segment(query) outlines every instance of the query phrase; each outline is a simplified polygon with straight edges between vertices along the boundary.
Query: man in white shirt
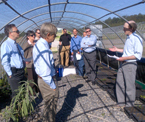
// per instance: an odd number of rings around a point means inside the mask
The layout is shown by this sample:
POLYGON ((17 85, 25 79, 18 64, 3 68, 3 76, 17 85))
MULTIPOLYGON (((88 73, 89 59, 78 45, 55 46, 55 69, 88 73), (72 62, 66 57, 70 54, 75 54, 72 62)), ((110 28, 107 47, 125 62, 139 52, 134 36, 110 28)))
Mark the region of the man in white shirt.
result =
POLYGON ((116 51, 121 52, 123 52, 123 56, 118 59, 117 60, 122 62, 122 66, 119 69, 117 74, 116 85, 116 91, 117 101, 120 107, 131 106, 133 106, 135 101, 136 91, 135 83, 136 75, 137 63, 136 61, 140 60, 142 56, 143 48, 143 42, 141 37, 135 33, 135 31, 137 28, 137 26, 135 22, 133 21, 127 21, 129 22, 125 22, 123 30, 124 30, 125 35, 127 35, 127 38, 125 44, 124 49, 120 49, 115 47, 109 49, 114 52, 116 51))
POLYGON ((40 38, 38 42, 35 45, 33 49, 33 58, 35 70, 38 75, 38 85, 43 98, 44 104, 45 102, 44 113, 45 121, 51 122, 55 122, 56 108, 58 96, 58 90, 55 84, 54 80, 55 72, 54 65, 54 61, 52 52, 49 47, 49 43, 53 42, 56 36, 57 30, 57 28, 53 25, 49 23, 46 23, 42 24, 40 31, 42 38, 40 38))
MULTIPOLYGON (((25 71, 24 73, 25 64, 23 58, 24 60, 24 52, 20 45, 16 42, 16 38, 17 40, 19 36, 19 31, 15 25, 13 24, 8 24, 10 25, 6 25, 4 30, 6 35, 8 36, 7 40, 2 43, 1 48, 1 61, 3 62, 1 62, 7 74, 8 82, 10 85, 12 92, 12 97, 13 97, 17 94, 16 89, 18 89, 18 87, 23 83, 19 82, 27 79, 24 76, 25 71)), ((27 63, 28 65, 28 62, 27 63)))

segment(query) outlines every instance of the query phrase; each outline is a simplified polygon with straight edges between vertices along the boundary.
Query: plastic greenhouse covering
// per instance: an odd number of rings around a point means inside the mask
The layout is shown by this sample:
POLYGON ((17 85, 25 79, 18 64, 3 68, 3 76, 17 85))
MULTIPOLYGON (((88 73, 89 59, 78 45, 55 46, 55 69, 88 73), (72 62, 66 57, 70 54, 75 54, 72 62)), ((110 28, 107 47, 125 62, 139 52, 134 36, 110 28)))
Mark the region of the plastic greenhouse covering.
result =
MULTIPOLYGON (((19 41, 22 46, 25 39, 25 35, 23 35, 23 32, 27 32, 29 30, 34 30, 38 28, 45 22, 49 22, 53 24, 58 28, 65 28, 71 32, 72 32, 73 28, 76 28, 81 36, 82 36, 85 27, 88 26, 92 27, 92 33, 98 36, 99 33, 101 33, 101 38, 100 40, 102 44, 101 48, 106 49, 113 46, 122 47, 124 46, 125 40, 126 38, 123 31, 123 26, 124 22, 130 18, 131 20, 135 19, 139 21, 137 23, 138 27, 137 32, 145 41, 145 0, 0 0, 0 47, 2 43, 7 37, 4 34, 4 27, 8 24, 15 24, 20 31, 21 35, 19 41), (101 29, 94 25, 101 25, 102 27, 101 29), (137 14, 141 16, 140 18, 136 18, 137 14), (117 23, 120 21, 123 23, 119 25, 117 23), (109 20, 114 20, 114 22, 110 23, 109 20)), ((145 57, 145 51, 142 56, 145 57)))

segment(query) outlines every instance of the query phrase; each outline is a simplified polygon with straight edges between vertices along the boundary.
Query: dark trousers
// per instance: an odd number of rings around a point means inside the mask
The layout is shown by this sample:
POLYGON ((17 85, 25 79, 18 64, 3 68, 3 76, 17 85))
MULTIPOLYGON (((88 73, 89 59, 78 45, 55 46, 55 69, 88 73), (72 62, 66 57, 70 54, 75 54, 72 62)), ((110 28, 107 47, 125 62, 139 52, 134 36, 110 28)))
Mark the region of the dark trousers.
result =
POLYGON ((76 54, 78 51, 73 50, 73 55, 74 61, 74 65, 76 69, 76 74, 80 75, 81 76, 85 75, 83 73, 83 68, 84 64, 83 57, 79 60, 76 59, 76 54))
POLYGON ((17 69, 14 67, 11 68, 12 74, 11 78, 10 79, 8 75, 8 82, 10 85, 12 92, 12 99, 16 94, 17 92, 14 90, 18 89, 18 88, 22 83, 19 82, 27 79, 24 77, 24 69, 23 68, 21 69, 17 69))
POLYGON ((96 77, 96 49, 95 51, 88 53, 83 51, 83 56, 84 54, 83 58, 84 58, 85 67, 86 75, 88 76, 88 80, 91 80, 92 82, 95 81, 96 77))
POLYGON ((38 83, 37 80, 38 82, 38 77, 35 71, 34 67, 30 68, 27 68, 28 76, 28 78, 26 79, 33 81, 36 85, 32 84, 34 83, 30 83, 30 85, 32 88, 34 92, 34 94, 35 96, 35 92, 38 92, 39 91, 37 86, 35 86, 39 84, 38 83))

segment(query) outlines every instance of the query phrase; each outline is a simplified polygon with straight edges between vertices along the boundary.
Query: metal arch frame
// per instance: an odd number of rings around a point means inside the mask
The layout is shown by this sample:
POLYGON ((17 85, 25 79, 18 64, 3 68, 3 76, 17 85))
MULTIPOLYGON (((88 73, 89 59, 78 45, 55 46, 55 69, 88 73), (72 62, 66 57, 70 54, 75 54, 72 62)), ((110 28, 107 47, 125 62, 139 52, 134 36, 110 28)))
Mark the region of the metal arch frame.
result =
MULTIPOLYGON (((96 19, 96 18, 86 14, 78 12, 71 11, 67 11, 65 12, 71 13, 75 13, 79 14, 90 17, 91 18, 96 19)), ((109 38, 109 40, 111 43, 112 44, 111 40, 109 38)), ((31 26, 34 25, 33 23, 31 26)), ((115 30, 114 32, 116 33, 115 30)))
MULTIPOLYGON (((65 12, 71 13, 75 13, 79 14, 90 17, 91 18, 96 19, 96 18, 86 14, 78 12, 72 11, 67 11, 65 12)), ((115 35, 120 36, 118 34, 115 35)), ((116 33, 115 30, 114 32, 116 33)), ((108 40, 110 41, 112 40, 108 40)), ((108 25, 108 27, 109 27, 109 26, 108 25)), ((119 38, 120 38, 120 37, 119 36, 119 38)), ((122 40, 121 39, 121 41, 122 41, 122 40)), ((111 43, 112 43, 113 42, 111 42, 111 43)))
MULTIPOLYGON (((128 21, 126 19, 120 16, 114 12, 102 7, 95 5, 86 3, 78 2, 67 2, 69 3, 65 2, 61 2, 57 3, 50 4, 52 5, 50 6, 54 5, 65 4, 79 4, 84 5, 93 6, 104 10, 110 12, 110 14, 114 14, 122 18, 126 21, 128 21)), ((41 6, 40 6, 25 12, 21 14, 22 15, 24 15, 28 13, 41 8, 49 6, 47 5, 49 4, 41 6)), ((20 15, 19 16, 16 17, 3 26, 0 30, 1 31, 6 25, 10 23, 16 19, 20 17, 20 15)), ((118 12, 118 11, 117 10, 117 12, 118 12)))
MULTIPOLYGON (((85 23, 86 23, 88 22, 77 18, 69 17, 62 17, 65 18, 69 18, 81 21, 85 23)), ((8 36, 5 36, 0 43, 0 46, 6 38, 8 36)), ((24 23, 28 21, 27 19, 26 21, 25 21, 21 23, 16 27, 18 27, 24 23)), ((55 18, 61 18, 59 17, 52 17, 52 19, 55 18)), ((34 25, 34 24, 29 25, 31 26, 27 26, 30 27, 34 25)), ((42 14, 38 16, 44 15, 42 14)), ((47 12, 45 13, 50 13, 48 12, 47 12)), ((50 19, 49 17, 48 19, 50 19)), ((39 22, 38 20, 37 22, 39 22)), ((55 11, 55 13, 56 13, 56 12, 55 11)), ((36 17, 36 16, 35 15, 35 17, 36 17)), ((30 17, 30 19, 31 19, 31 18, 30 17)), ((27 28, 27 27, 26 26, 26 28, 27 28)), ((24 28, 24 30, 25 30, 25 29, 24 28)), ((23 32, 23 31, 22 30, 22 32, 23 32)))
POLYGON ((51 21, 52 22, 51 9, 51 7, 50 0, 48 0, 49 10, 50 17, 51 21))
MULTIPOLYGON (((71 13, 75 13, 79 14, 90 17, 91 18, 96 19, 96 18, 86 14, 78 12, 71 11, 67 11, 65 12, 71 13)), ((111 43, 112 44, 111 40, 109 40, 111 43)), ((116 33, 115 30, 114 32, 116 33)), ((33 23, 32 25, 34 25, 33 23)), ((60 12, 60 11, 59 10, 59 12, 60 12)), ((55 11, 55 13, 56 13, 56 12, 55 11)))
MULTIPOLYGON (((64 10, 61 17, 60 18, 59 20, 60 22, 63 17, 64 13, 66 9, 67 3, 68 5, 68 0, 66 0, 66 1, 65 5, 64 10)), ((59 23, 58 21, 57 26, 59 23)))
MULTIPOLYGON (((46 14, 49 14, 49 12, 45 12, 47 13, 44 13, 34 16, 29 19, 32 19, 46 14)), ((53 11, 50 13, 59 13, 60 12, 61 13, 63 11, 53 11)), ((24 23, 30 20, 26 20, 24 21, 17 26, 18 27, 24 23)), ((78 19, 79 20, 87 23, 88 22, 83 20, 76 18, 73 19, 78 19)), ((65 18, 74 18, 72 17, 62 17, 65 18)), ((62 16, 58 17, 59 18, 62 16)), ((52 19, 54 18, 53 16, 52 19)))
MULTIPOLYGON (((111 28, 108 24, 100 20, 99 21, 107 26, 120 38, 124 45, 124 42, 120 36, 111 28)), ((34 16, 31 18, 30 19, 43 15, 48 14, 50 13, 48 12, 34 16)), ((58 13, 63 11, 54 11, 51 13, 58 13)), ((17 27, 21 25, 23 22, 22 23, 17 26, 17 27)), ((86 21, 85 21, 86 23, 88 22, 86 21)), ((93 16, 88 16, 91 17, 93 16)), ((62 17, 65 18, 67 17, 62 17)), ((80 14, 79 12, 78 14, 80 14)), ((96 19, 95 17, 94 19, 96 19)), ((28 21, 27 19, 26 21, 28 21)), ((81 21, 83 21, 82 19, 81 21)), ((85 16, 86 16, 86 15, 85 14, 85 16)), ((78 18, 78 20, 79 20, 79 19, 78 18)), ((58 25, 58 24, 57 23, 57 25, 58 25)))
MULTIPOLYGON (((105 10, 110 12, 110 14, 114 14, 119 17, 126 21, 126 22, 128 21, 124 18, 120 16, 114 12, 111 11, 102 7, 96 5, 84 3, 78 2, 69 2, 69 4, 83 4, 81 5, 85 4, 84 5, 92 6, 105 10)), ((42 5, 44 6, 40 6, 30 10, 20 15, 23 15, 35 10, 48 6, 49 5, 42 5)), ((50 5, 55 5, 64 4, 67 2, 59 2, 61 3, 56 3, 50 5)), ((20 17, 21 16, 19 16, 15 18, 9 22, 9 23, 20 17)), ((143 36, 139 33, 141 36, 141 37, 143 36)), ((8 24, 7 22, 6 26, 8 24)), ((3 28, 4 27, 0 28, 3 29, 3 28)), ((118 9, 118 11, 119 11, 119 10, 118 9)), ((83 12, 83 14, 84 14, 84 13, 83 12)), ((144 38, 143 37, 143 39, 144 39, 144 38)))
MULTIPOLYGON (((81 15, 87 16, 96 20, 98 18, 93 17, 87 14, 81 13, 80 12, 74 12, 74 11, 65 11, 69 13, 77 13, 77 14, 81 14, 81 15)), ((62 11, 58 11, 58 12, 62 12, 62 11)), ((114 31, 115 33, 117 33, 114 31)), ((118 36, 118 34, 116 34, 118 36)), ((123 41, 122 39, 121 41, 123 41)), ((55 13, 56 13, 56 12, 55 13)), ((109 26, 108 26, 109 27, 109 26)), ((120 38, 120 37, 119 37, 120 38)), ((111 40, 110 40, 111 41, 111 40)), ((111 43, 112 43, 112 42, 111 43)))
MULTIPOLYGON (((102 7, 95 5, 86 3, 78 2, 69 2, 69 4, 79 4, 84 5, 92 6, 105 10, 110 12, 110 14, 114 14, 119 17, 126 21, 127 23, 127 20, 123 17, 122 17, 114 12, 111 11, 102 7)), ((43 8, 41 7, 46 7, 46 5, 38 7, 37 7, 26 12, 20 15, 23 15, 35 10, 38 9, 43 8)), ((64 4, 68 4, 67 2, 62 2, 58 3, 55 3, 51 4, 51 6, 54 5, 64 4)), ((144 37, 140 34, 141 33, 137 31, 142 38, 144 39, 144 37)), ((140 3, 145 3, 143 1, 140 3)), ((123 9, 118 10, 117 12, 121 10, 123 9)), ((19 15, 18 18, 20 17, 19 15)), ((63 10, 63 12, 64 12, 64 11, 63 10)), ((17 17, 16 16, 16 18, 17 18, 17 17)), ((7 24, 6 23, 6 25, 7 25, 7 24)), ((0 28, 0 30, 1 30, 1 29, 0 28)))

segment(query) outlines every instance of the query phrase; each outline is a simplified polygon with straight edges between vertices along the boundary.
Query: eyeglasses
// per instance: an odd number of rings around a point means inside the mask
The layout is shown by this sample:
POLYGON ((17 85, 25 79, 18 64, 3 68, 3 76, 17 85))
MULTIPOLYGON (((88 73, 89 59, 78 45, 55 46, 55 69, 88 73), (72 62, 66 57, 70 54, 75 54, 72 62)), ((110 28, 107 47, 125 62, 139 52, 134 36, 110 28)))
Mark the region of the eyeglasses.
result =
POLYGON ((18 29, 17 31, 13 31, 11 32, 15 32, 19 34, 20 33, 18 29))
POLYGON ((35 35, 30 35, 32 38, 34 36, 35 38, 35 35))
POLYGON ((38 31, 37 34, 40 34, 38 31))
POLYGON ((130 30, 130 28, 127 28, 123 27, 123 30, 127 31, 125 30, 130 30))
POLYGON ((86 33, 91 32, 91 30, 87 31, 86 32, 86 33))

